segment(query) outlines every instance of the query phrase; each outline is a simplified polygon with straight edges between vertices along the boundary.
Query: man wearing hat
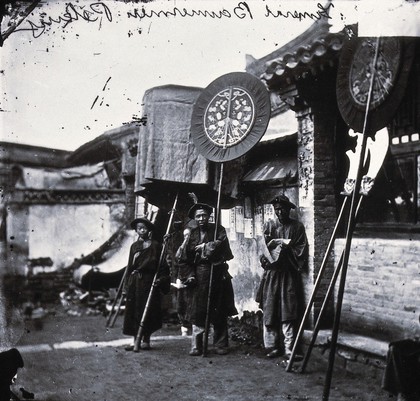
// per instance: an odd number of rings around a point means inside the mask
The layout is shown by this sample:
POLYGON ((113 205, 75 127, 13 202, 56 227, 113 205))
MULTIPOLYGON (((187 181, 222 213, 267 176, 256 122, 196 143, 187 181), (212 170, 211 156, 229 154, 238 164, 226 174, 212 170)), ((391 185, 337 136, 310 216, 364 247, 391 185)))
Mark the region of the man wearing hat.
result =
POLYGON ((0 353, 0 401, 9 401, 12 396, 12 392, 10 391, 10 387, 13 383, 14 378, 17 374, 18 368, 24 368, 24 363, 22 357, 20 353, 15 347, 6 351, 0 353))
POLYGON ((209 321, 213 324, 214 331, 213 342, 216 354, 225 355, 228 351, 228 341, 227 318, 238 313, 235 307, 233 289, 226 261, 233 258, 226 232, 223 226, 217 224, 217 231, 215 236, 216 225, 208 222, 212 212, 212 207, 203 203, 196 203, 189 210, 188 217, 195 220, 196 225, 191 228, 188 240, 183 249, 179 254, 181 258, 180 262, 187 263, 195 268, 196 284, 193 291, 191 310, 192 336, 192 344, 190 355, 195 356, 201 355, 203 351, 203 337, 205 329, 211 266, 213 266, 213 278, 211 292, 209 321))
POLYGON ((267 248, 267 253, 259 258, 264 271, 256 299, 263 311, 263 330, 264 346, 270 352, 266 355, 271 358, 283 355, 289 357, 292 351, 296 328, 302 301, 300 274, 307 262, 308 242, 303 224, 289 216, 290 210, 297 208, 286 195, 280 194, 270 202, 273 206, 277 219, 268 221, 264 225, 264 237, 267 248), (283 345, 280 343, 283 337, 283 345))
MULTIPOLYGON (((159 267, 160 256, 162 247, 157 241, 151 238, 151 235, 155 225, 146 218, 140 217, 132 221, 131 226, 138 234, 138 239, 132 245, 130 249, 125 283, 126 297, 126 301, 123 328, 123 334, 133 336, 135 340, 151 288, 155 273, 159 270, 158 279, 160 283, 169 282, 169 269, 164 260, 159 267)), ((157 288, 153 293, 144 325, 140 348, 146 350, 150 349, 150 338, 151 334, 162 327, 161 302, 160 292, 157 288)), ((127 351, 131 351, 135 348, 133 344, 125 348, 127 351)))

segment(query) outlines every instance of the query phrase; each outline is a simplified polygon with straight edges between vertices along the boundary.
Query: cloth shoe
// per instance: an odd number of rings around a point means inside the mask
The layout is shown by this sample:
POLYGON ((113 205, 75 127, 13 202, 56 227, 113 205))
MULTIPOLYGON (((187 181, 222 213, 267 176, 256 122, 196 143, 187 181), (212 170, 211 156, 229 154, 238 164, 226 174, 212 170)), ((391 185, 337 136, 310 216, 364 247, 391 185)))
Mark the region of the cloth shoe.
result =
POLYGON ((198 356, 202 354, 203 342, 203 335, 204 329, 202 329, 197 326, 193 325, 192 327, 191 346, 191 350, 189 354, 191 356, 198 356))
POLYGON ((127 351, 133 351, 134 349, 134 345, 129 345, 124 348, 126 352, 127 351))
POLYGON ((295 352, 294 360, 295 362, 299 362, 303 360, 304 356, 303 358, 303 355, 297 352, 296 354, 295 352))
POLYGON ((282 356, 283 354, 280 349, 274 348, 276 349, 274 349, 265 355, 269 358, 276 358, 282 356))
POLYGON ((151 348, 150 343, 148 342, 142 342, 140 348, 143 350, 150 350, 151 348))
MULTIPOLYGON (((303 360, 303 355, 298 352, 295 352, 294 359, 295 362, 298 362, 303 360)), ((285 359, 289 360, 292 354, 292 349, 290 349, 286 348, 285 353, 285 359)))
POLYGON ((219 355, 225 355, 229 353, 229 350, 226 348, 216 348, 215 351, 216 354, 219 355))
POLYGON ((189 353, 190 356, 200 356, 202 354, 202 350, 201 352, 198 348, 192 348, 190 352, 189 353))

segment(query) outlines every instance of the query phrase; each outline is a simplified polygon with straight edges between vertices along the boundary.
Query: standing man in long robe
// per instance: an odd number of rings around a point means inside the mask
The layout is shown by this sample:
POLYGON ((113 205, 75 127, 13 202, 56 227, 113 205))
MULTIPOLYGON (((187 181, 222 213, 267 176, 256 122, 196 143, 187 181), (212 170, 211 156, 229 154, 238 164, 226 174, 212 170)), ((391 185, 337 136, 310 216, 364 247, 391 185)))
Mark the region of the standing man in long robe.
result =
POLYGON ((223 355, 228 353, 228 336, 227 317, 238 313, 235 307, 233 289, 226 261, 233 258, 226 232, 223 226, 217 224, 217 233, 215 238, 216 225, 208 222, 212 211, 212 207, 202 203, 196 203, 189 209, 188 216, 196 221, 197 226, 192 228, 185 248, 180 252, 181 258, 180 262, 194 266, 196 282, 194 289, 191 310, 192 334, 192 343, 190 355, 195 356, 201 355, 203 351, 203 339, 205 328, 211 267, 213 266, 213 277, 211 290, 209 318, 214 329, 213 342, 216 354, 223 355))
MULTIPOLYGON (((139 238, 131 245, 128 262, 125 289, 127 294, 123 327, 123 334, 133 336, 134 341, 138 331, 143 314, 156 271, 159 271, 158 279, 156 283, 162 288, 165 284, 169 284, 169 270, 165 261, 159 266, 160 255, 162 247, 157 241, 151 238, 151 234, 154 228, 154 224, 145 218, 136 218, 131 224, 131 228, 137 232, 139 238)), ((160 288, 156 288, 153 293, 144 325, 141 341, 141 349, 146 350, 150 349, 150 338, 151 334, 162 327, 162 320, 160 288)), ((134 350, 134 342, 133 344, 125 348, 128 352, 134 350)))
POLYGON ((277 219, 268 221, 264 226, 264 238, 269 252, 268 256, 262 255, 260 259, 264 272, 256 300, 263 311, 263 330, 264 346, 270 352, 266 355, 271 358, 283 355, 289 357, 292 351, 296 333, 296 325, 300 316, 301 307, 303 302, 303 296, 301 288, 301 273, 307 262, 308 242, 303 224, 289 217, 290 210, 297 207, 282 193, 270 202, 273 206, 277 219), (283 344, 280 343, 283 337, 283 344))

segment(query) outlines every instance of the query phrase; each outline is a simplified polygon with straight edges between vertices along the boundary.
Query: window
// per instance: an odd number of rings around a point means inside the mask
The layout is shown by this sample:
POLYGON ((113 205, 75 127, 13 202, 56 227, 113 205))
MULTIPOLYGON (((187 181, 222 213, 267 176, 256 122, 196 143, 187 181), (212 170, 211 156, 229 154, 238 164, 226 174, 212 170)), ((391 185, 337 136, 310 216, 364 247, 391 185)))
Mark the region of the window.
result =
POLYGON ((390 149, 383 165, 376 179, 375 184, 365 202, 362 210, 361 223, 384 223, 415 224, 419 222, 420 218, 420 142, 418 132, 410 135, 403 135, 399 137, 393 137, 391 141, 390 149))

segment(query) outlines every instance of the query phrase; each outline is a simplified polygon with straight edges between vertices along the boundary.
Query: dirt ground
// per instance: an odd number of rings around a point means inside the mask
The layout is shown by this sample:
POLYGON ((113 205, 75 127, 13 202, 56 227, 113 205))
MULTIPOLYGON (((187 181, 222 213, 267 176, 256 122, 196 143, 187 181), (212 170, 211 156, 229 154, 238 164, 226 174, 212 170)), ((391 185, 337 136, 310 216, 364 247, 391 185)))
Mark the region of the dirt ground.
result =
MULTIPOLYGON (((231 342, 231 352, 223 357, 210 352, 207 357, 189 357, 190 338, 180 336, 178 325, 168 324, 152 336, 152 350, 135 353, 125 351, 123 342, 111 342, 120 339, 130 340, 121 334, 122 317, 118 319, 114 327, 110 329, 105 328, 105 316, 68 316, 63 313, 55 313, 44 318, 42 329, 36 329, 31 322, 27 322, 17 347, 21 352, 26 366, 19 370, 17 382, 11 389, 20 396, 20 386, 34 393, 36 400, 49 401, 126 401, 130 400, 161 401, 202 401, 321 400, 327 364, 322 359, 312 358, 305 374, 285 372, 283 359, 267 359, 262 348, 231 342), (80 344, 82 348, 71 348, 80 344)), ((395 399, 380 389, 378 381, 366 376, 353 376, 337 368, 334 373, 330 396, 331 401, 343 400, 382 401, 395 399)))

